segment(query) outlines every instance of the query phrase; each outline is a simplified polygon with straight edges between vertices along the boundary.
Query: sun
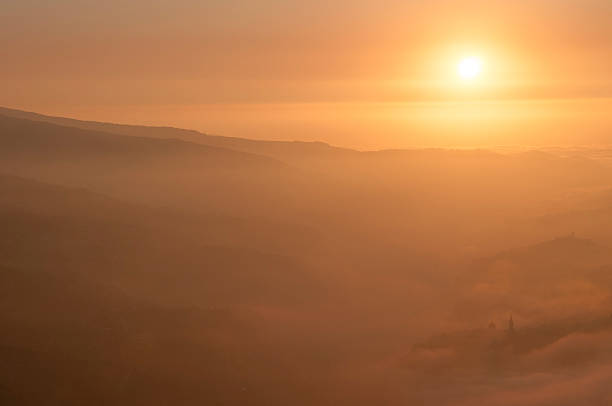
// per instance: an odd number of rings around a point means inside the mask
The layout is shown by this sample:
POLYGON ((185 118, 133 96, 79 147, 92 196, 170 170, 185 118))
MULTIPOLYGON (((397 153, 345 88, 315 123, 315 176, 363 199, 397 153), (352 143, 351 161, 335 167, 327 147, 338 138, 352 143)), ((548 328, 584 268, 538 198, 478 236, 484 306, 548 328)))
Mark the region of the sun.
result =
POLYGON ((457 73, 459 77, 465 80, 470 80, 474 79, 480 75, 482 71, 482 61, 479 57, 470 56, 462 59, 457 66, 457 73))

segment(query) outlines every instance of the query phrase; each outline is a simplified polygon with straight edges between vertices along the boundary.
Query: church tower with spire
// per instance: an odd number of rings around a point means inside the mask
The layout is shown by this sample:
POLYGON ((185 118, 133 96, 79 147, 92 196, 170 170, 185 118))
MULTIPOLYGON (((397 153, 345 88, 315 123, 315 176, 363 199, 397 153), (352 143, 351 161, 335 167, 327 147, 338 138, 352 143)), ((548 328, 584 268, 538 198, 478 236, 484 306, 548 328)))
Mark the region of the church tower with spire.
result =
POLYGON ((515 332, 515 328, 513 318, 511 314, 510 317, 508 324, 508 334, 512 336, 515 332))

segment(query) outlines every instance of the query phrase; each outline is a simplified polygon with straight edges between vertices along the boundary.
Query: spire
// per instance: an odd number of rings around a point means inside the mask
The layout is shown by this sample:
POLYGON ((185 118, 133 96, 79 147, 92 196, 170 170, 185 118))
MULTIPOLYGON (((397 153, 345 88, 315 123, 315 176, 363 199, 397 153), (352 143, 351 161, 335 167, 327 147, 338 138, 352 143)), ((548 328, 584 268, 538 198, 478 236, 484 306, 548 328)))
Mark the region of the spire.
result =
POLYGON ((508 331, 510 334, 514 333, 514 323, 513 318, 511 313, 508 325, 508 331))

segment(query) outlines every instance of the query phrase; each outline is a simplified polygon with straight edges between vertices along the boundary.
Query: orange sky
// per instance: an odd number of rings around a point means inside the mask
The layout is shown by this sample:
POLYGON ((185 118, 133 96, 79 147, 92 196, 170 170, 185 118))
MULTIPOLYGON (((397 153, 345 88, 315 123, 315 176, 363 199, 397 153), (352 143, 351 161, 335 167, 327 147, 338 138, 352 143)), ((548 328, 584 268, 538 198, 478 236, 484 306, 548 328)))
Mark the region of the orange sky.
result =
POLYGON ((324 0, 206 0, 100 1, 86 0, 9 0, 0 13, 0 49, 4 50, 0 71, 0 105, 91 119, 182 126, 219 134, 278 139, 316 139, 343 145, 370 148, 421 145, 475 145, 507 143, 604 143, 612 130, 612 3, 608 0, 524 0, 423 1, 324 0), (486 62, 483 77, 469 87, 457 82, 454 69, 461 56, 473 54, 481 55, 486 62))

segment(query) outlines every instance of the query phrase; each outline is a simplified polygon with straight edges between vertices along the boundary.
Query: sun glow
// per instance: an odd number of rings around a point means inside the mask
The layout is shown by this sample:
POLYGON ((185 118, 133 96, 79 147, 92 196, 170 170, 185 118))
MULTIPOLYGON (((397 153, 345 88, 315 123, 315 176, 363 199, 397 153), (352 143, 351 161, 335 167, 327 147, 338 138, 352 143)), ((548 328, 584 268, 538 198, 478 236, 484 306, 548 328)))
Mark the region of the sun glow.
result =
POLYGON ((466 80, 470 80, 474 79, 480 75, 482 71, 482 60, 477 57, 466 57, 460 61, 457 67, 457 73, 462 79, 466 80))

